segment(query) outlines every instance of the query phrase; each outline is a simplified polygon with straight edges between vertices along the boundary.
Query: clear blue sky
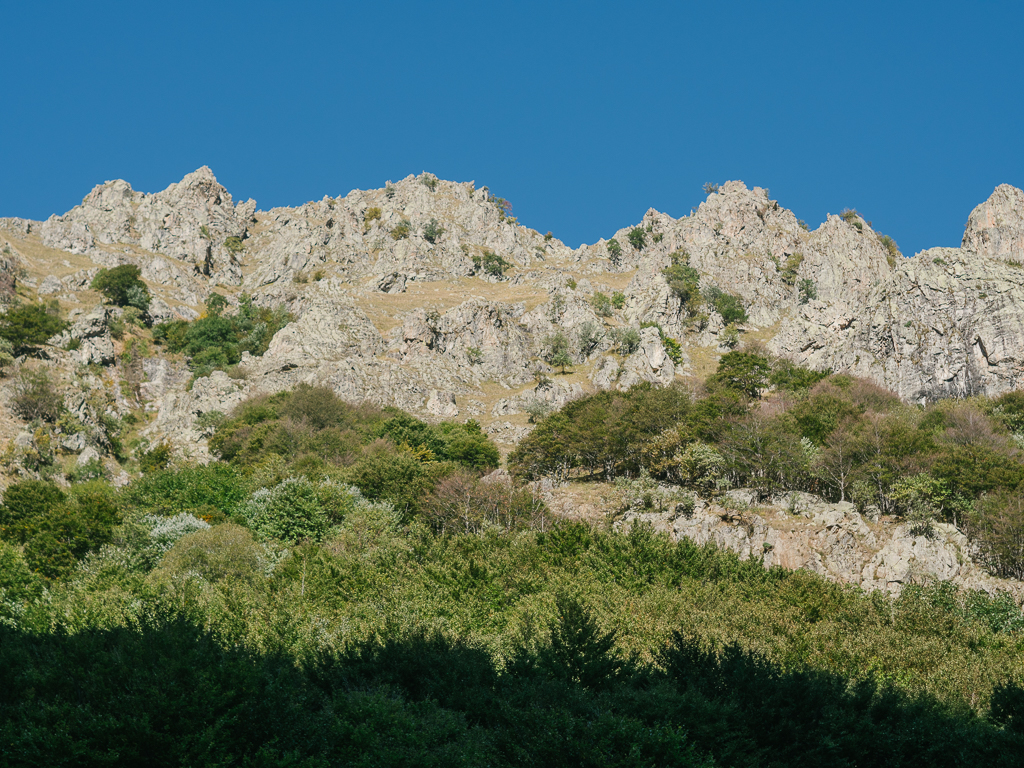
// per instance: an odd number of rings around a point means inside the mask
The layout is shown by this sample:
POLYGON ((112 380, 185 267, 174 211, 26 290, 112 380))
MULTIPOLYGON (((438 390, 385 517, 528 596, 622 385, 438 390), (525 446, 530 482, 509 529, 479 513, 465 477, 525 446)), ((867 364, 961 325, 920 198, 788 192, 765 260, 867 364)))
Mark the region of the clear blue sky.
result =
POLYGON ((97 182, 122 177, 144 192, 158 191, 200 165, 209 165, 237 199, 255 198, 262 209, 370 188, 426 169, 447 179, 472 180, 511 200, 521 222, 578 246, 636 222, 650 206, 680 217, 703 200, 702 183, 735 179, 770 188, 772 196, 813 226, 847 206, 856 208, 909 253, 935 245, 958 246, 969 211, 1002 182, 1024 187, 1024 2, 668 2, 664 3, 544 2, 182 2, 137 2, 7 3, 4 9, 0 64, 0 214, 41 219, 76 205, 97 182))

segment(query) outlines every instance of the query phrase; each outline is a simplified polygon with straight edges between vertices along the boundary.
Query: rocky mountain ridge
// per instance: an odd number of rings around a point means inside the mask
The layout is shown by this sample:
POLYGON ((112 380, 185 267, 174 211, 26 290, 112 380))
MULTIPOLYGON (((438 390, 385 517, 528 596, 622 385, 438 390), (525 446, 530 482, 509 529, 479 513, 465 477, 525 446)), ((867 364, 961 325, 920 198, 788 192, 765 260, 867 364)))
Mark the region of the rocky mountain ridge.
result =
MULTIPOLYGON (((88 298, 77 302, 99 267, 136 263, 155 297, 152 312, 156 320, 196 317, 214 289, 234 303, 242 290, 262 305, 285 303, 296 319, 278 334, 264 357, 244 360, 232 387, 247 393, 293 385, 299 381, 328 383, 347 398, 371 400, 437 416, 512 417, 534 399, 559 405, 576 392, 704 372, 731 343, 753 340, 801 364, 864 375, 910 400, 1008 391, 1019 385, 1024 357, 1024 192, 1003 184, 970 215, 961 249, 931 249, 905 259, 857 213, 833 216, 812 233, 763 189, 727 181, 690 215, 677 219, 650 209, 638 225, 616 231, 617 254, 606 240, 574 250, 516 222, 504 202, 472 184, 441 181, 428 174, 291 208, 257 211, 255 201, 236 203, 205 166, 157 194, 138 193, 122 180, 99 185, 73 210, 45 221, 1 220, 5 251, 27 268, 27 287, 75 306, 71 337, 96 339, 88 298), (700 275, 700 286, 726 289, 742 298, 749 320, 727 339, 727 323, 713 308, 695 323, 662 273, 680 253, 700 275), (544 359, 544 340, 561 330, 576 347, 572 376, 559 377, 544 359), (658 324, 630 348, 617 347, 613 328, 658 324), (622 310, 600 313, 593 296, 619 292, 622 310), (579 338, 585 327, 598 337, 581 349, 579 338), (669 356, 663 338, 677 340, 679 351, 669 356), (506 392, 481 396, 490 384, 506 392)), ((163 424, 187 425, 196 414, 178 410, 187 398, 180 391, 150 404, 163 424)), ((97 339, 77 362, 112 363, 109 339, 97 339)))
MULTIPOLYGON (((691 215, 676 219, 652 209, 635 226, 620 228, 610 239, 573 249, 516 221, 507 202, 474 184, 440 180, 427 173, 339 197, 261 212, 252 200, 237 203, 205 166, 155 195, 137 192, 124 180, 99 185, 73 210, 42 222, 0 218, 0 290, 9 296, 56 298, 73 323, 45 352, 86 428, 60 438, 64 451, 104 453, 101 416, 147 411, 150 420, 141 433, 151 446, 167 439, 183 456, 207 457, 205 415, 227 412, 246 397, 306 383, 327 385, 347 400, 397 406, 430 419, 477 419, 498 443, 511 446, 530 429, 531 414, 562 405, 586 392, 709 374, 722 352, 753 343, 808 367, 845 371, 874 380, 910 401, 1019 389, 1024 361, 1024 192, 1003 184, 970 214, 961 248, 933 248, 906 259, 857 212, 834 215, 812 232, 762 189, 731 180, 715 190, 691 215), (154 297, 149 310, 154 321, 197 318, 213 291, 237 306, 244 293, 262 307, 285 306, 293 317, 261 356, 245 355, 236 367, 194 379, 184 358, 154 348, 140 356, 110 334, 120 310, 104 306, 89 284, 100 268, 135 263, 154 297), (716 289, 740 297, 748 320, 732 324, 711 304, 697 316, 665 277, 666 268, 683 262, 696 271, 703 292, 716 289), (564 335, 571 365, 552 364, 551 344, 564 335)), ((10 451, 33 449, 33 438, 8 410, 2 432, 10 451)), ((737 548, 719 524, 686 533, 737 548)), ((818 552, 825 573, 833 556, 818 552)))

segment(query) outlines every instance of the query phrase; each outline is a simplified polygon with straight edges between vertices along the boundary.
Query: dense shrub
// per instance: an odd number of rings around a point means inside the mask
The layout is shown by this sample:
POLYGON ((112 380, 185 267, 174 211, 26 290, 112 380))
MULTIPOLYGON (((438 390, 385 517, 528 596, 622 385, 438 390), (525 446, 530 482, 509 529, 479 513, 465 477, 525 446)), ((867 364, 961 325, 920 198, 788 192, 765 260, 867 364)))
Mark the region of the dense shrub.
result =
POLYGON ((101 269, 93 279, 91 285, 92 289, 102 292, 111 304, 121 307, 134 307, 144 313, 148 312, 151 298, 148 288, 141 279, 141 271, 138 266, 129 264, 107 269, 101 269))
POLYGON ((590 303, 597 315, 604 317, 610 317, 613 312, 613 308, 611 300, 607 295, 601 292, 595 292, 590 299, 590 303))
POLYGON ((67 495, 47 482, 29 480, 11 485, 6 489, 0 509, 0 537, 11 543, 24 545, 25 560, 33 571, 48 579, 57 579, 65 576, 86 553, 109 541, 120 516, 113 495, 106 484, 95 482, 78 485, 67 495))
POLYGON ((726 293, 716 286, 710 286, 704 291, 703 296, 707 303, 717 311, 727 325, 740 324, 746 323, 748 319, 741 297, 733 294, 726 293))
POLYGON ((435 218, 431 218, 427 225, 425 225, 423 232, 423 238, 434 245, 439 240, 446 230, 441 226, 435 218))
POLYGON ((606 244, 606 248, 609 259, 613 265, 618 266, 622 257, 622 248, 619 242, 615 238, 611 238, 606 244))
POLYGON ((189 366, 197 377, 209 375, 213 370, 222 370, 238 363, 244 351, 259 357, 266 351, 275 333, 291 322, 292 317, 283 306, 273 309, 256 307, 248 296, 243 295, 236 315, 222 315, 226 302, 219 294, 213 293, 207 301, 207 315, 193 321, 174 321, 156 325, 153 330, 154 340, 167 346, 170 351, 186 354, 190 359, 189 366))
POLYGON ((200 518, 221 519, 232 514, 236 506, 250 493, 250 481, 236 468, 225 463, 213 462, 206 465, 197 465, 152 472, 133 482, 120 492, 120 503, 146 514, 164 517, 187 512, 200 518))
POLYGON ((543 501, 529 489, 503 481, 483 481, 475 474, 461 469, 442 479, 429 494, 422 506, 425 518, 435 530, 441 533, 474 533, 489 528, 509 530, 528 528, 543 530, 552 524, 543 501))
POLYGON ((472 259, 474 266, 477 270, 493 277, 502 278, 506 270, 514 265, 499 255, 489 250, 485 249, 482 254, 474 255, 472 259))
POLYGON ((333 525, 337 525, 354 506, 358 495, 347 488, 328 482, 315 483, 303 478, 290 478, 270 488, 261 488, 255 491, 237 508, 234 517, 245 524, 259 538, 265 540, 273 539, 288 544, 295 544, 301 541, 321 541, 333 525))
POLYGON ((264 569, 267 564, 265 551, 256 544, 250 531, 243 527, 229 523, 190 533, 178 539, 161 561, 156 576, 165 578, 198 576, 209 582, 252 582, 263 576, 264 569))
POLYGON ((58 316, 56 302, 51 304, 35 303, 19 304, 9 308, 0 317, 0 337, 10 343, 13 348, 13 354, 18 355, 34 352, 36 348, 46 343, 48 339, 61 333, 68 327, 69 323, 58 316))
POLYGON ((52 423, 56 422, 64 410, 64 400, 47 371, 41 368, 35 370, 23 368, 13 383, 11 405, 15 413, 20 417, 28 421, 40 420, 52 423))

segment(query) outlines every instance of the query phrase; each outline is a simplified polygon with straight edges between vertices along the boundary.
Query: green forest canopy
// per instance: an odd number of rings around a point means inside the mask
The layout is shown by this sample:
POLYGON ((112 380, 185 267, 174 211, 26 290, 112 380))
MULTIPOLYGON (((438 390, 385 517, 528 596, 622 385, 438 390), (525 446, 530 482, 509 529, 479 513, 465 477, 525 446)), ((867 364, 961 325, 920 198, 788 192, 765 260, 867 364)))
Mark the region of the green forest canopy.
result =
MULTIPOLYGON (((167 765, 227 762, 260 764, 645 765, 1016 765, 1024 743, 1024 617, 1011 598, 957 590, 949 584, 908 588, 897 598, 828 582, 812 573, 772 568, 684 539, 676 544, 638 524, 625 534, 553 519, 530 489, 484 476, 499 456, 476 423, 429 425, 397 410, 345 404, 326 389, 303 387, 250 400, 213 421, 215 462, 153 470, 119 490, 97 480, 62 489, 36 480, 8 487, 0 510, 0 751, 8 764, 99 762, 107 756, 167 765)), ((901 515, 900 478, 926 474, 969 499, 973 491, 945 471, 951 452, 986 445, 995 482, 1012 483, 1020 409, 1016 396, 909 409, 878 388, 848 377, 816 377, 777 363, 731 358, 702 395, 645 386, 577 401, 542 421, 509 463, 518 473, 627 474, 649 468, 710 494, 724 486, 699 474, 721 465, 721 480, 734 484, 779 472, 759 488, 794 479, 835 498, 841 482, 818 470, 814 450, 827 451, 837 430, 887 436, 886 461, 900 455, 909 469, 880 490, 901 515), (751 465, 750 434, 800 446, 804 457, 794 467, 751 465), (687 451, 696 442, 719 453, 725 464, 690 462, 687 451), (765 414, 761 404, 789 392, 765 414)), ((853 470, 871 478, 871 465, 858 459, 853 470)))

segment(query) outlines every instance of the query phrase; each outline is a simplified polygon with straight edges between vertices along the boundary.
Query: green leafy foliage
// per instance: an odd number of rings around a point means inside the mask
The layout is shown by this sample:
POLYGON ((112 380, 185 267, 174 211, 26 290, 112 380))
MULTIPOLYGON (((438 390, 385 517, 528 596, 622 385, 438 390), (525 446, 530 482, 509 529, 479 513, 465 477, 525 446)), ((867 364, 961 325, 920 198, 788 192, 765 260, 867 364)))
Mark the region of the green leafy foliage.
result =
POLYGON ((805 304, 812 300, 817 299, 817 288, 815 283, 809 278, 805 278, 800 280, 798 287, 799 301, 800 304, 805 304))
POLYGON ((427 241, 433 244, 439 240, 446 230, 441 226, 435 218, 432 218, 424 228, 423 236, 427 241))
POLYGON ((64 399, 47 370, 43 368, 33 369, 23 368, 13 382, 11 404, 12 410, 19 416, 28 421, 42 420, 46 422, 55 423, 64 410, 64 399))
POLYGON ((566 373, 565 369, 573 363, 571 352, 570 340, 563 331, 558 331, 545 337, 543 341, 544 351, 543 355, 546 362, 553 366, 561 368, 562 375, 566 373))
POLYGON ((77 485, 68 495, 46 482, 30 480, 10 485, 5 491, 0 509, 0 538, 10 543, 23 545, 25 561, 32 570, 47 579, 56 579, 66 575, 80 558, 109 540, 118 518, 117 506, 107 485, 94 482, 77 485))
POLYGON ((19 304, 9 308, 0 317, 0 337, 11 344, 15 355, 33 353, 50 338, 63 332, 70 324, 58 316, 56 303, 48 304, 39 303, 19 304))
POLYGON ((392 228, 389 235, 396 241, 408 238, 412 230, 412 226, 410 221, 406 219, 401 219, 399 223, 392 228))
POLYGON ((627 356, 634 353, 640 346, 642 339, 638 329, 631 327, 620 327, 611 329, 609 336, 618 353, 623 356, 627 356))
POLYGON ((635 250, 640 251, 646 246, 646 231, 640 227, 635 228, 631 229, 627 236, 627 238, 630 244, 635 250))
POLYGON ((613 313, 613 307, 611 299, 605 294, 601 292, 595 292, 590 299, 590 303, 596 313, 602 317, 610 317, 613 313))
POLYGON ((370 500, 387 499, 404 512, 415 512, 432 485, 459 466, 481 471, 499 464, 499 452, 475 421, 430 425, 396 409, 377 409, 370 406, 352 406, 338 399, 330 389, 301 385, 293 391, 255 398, 240 404, 229 418, 220 423, 210 441, 211 450, 236 466, 256 470, 272 459, 281 462, 283 474, 296 473, 357 486, 370 500))
POLYGON ((618 266, 622 257, 622 248, 619 242, 614 238, 612 238, 606 242, 606 249, 609 259, 613 265, 618 266))
MULTIPOLYGON (((765 568, 759 560, 661 535, 637 522, 621 531, 551 518, 535 490, 480 474, 497 453, 477 425, 429 425, 400 412, 343 403, 325 388, 304 387, 249 400, 215 424, 214 443, 231 450, 231 461, 153 471, 118 491, 99 481, 64 490, 35 480, 9 486, 0 509, 0 739, 9 761, 56 766, 101 763, 299 765, 773 765, 1016 766, 1024 745, 1021 642, 1024 616, 1011 597, 961 590, 952 585, 907 586, 899 598, 826 581, 812 572, 765 568)), ((1023 477, 1012 434, 1018 397, 906 407, 893 394, 850 376, 825 376, 746 350, 728 359, 704 393, 647 385, 585 397, 542 419, 508 460, 517 475, 626 477, 635 505, 655 507, 667 496, 655 477, 715 493, 722 481, 763 490, 804 488, 836 498, 859 481, 890 512, 925 501, 940 516, 1009 514, 1023 477), (843 480, 837 446, 853 447, 843 480)), ((679 493, 677 514, 692 513, 693 497, 679 493)))
POLYGON ((203 764, 212 761, 258 764, 628 765, 733 766, 789 765, 1014 766, 1024 742, 1021 732, 1018 638, 964 617, 957 593, 911 590, 899 599, 860 593, 805 572, 774 569, 684 539, 676 544, 637 525, 627 535, 598 531, 577 523, 529 534, 433 534, 360 523, 335 540, 295 547, 277 564, 243 527, 225 524, 180 537, 145 580, 117 579, 115 561, 107 559, 102 580, 85 568, 77 581, 10 622, 0 623, 0 735, 9 753, 56 765, 100 762, 105 756, 157 765, 203 764), (92 616, 80 619, 67 607, 88 600, 92 616))
POLYGON ((209 375, 213 370, 222 370, 238 363, 244 351, 258 357, 265 352, 276 332, 291 322, 292 317, 283 306, 273 309, 255 306, 247 295, 242 296, 237 314, 231 315, 222 314, 227 302, 220 294, 212 293, 208 300, 207 315, 193 321, 174 321, 156 325, 153 330, 154 340, 165 345, 171 351, 189 356, 189 367, 197 377, 209 375))
POLYGON ((703 299, 699 286, 700 276, 697 270, 689 265, 689 255, 684 251, 677 251, 671 254, 671 265, 662 271, 673 294, 680 299, 682 308, 688 317, 695 317, 703 305, 703 299))
POLYGON ((475 268, 493 277, 502 278, 506 270, 514 265, 506 260, 502 257, 489 250, 484 250, 482 254, 473 256, 472 260, 475 268))
POLYGON ((783 282, 791 287, 796 284, 799 269, 804 259, 802 252, 795 252, 788 255, 785 263, 781 268, 780 272, 783 282))
POLYGON ((732 351, 722 356, 715 374, 707 380, 709 384, 722 386, 735 391, 747 397, 756 399, 769 384, 771 369, 771 365, 768 359, 756 353, 732 351))
POLYGON ((135 307, 145 314, 148 310, 151 298, 147 287, 141 279, 141 271, 139 266, 129 264, 107 269, 101 269, 92 281, 91 285, 92 289, 102 292, 111 304, 121 307, 135 307))
POLYGON ((846 222, 857 229, 859 232, 863 232, 863 227, 864 221, 862 216, 854 209, 847 208, 840 213, 840 217, 846 222))
POLYGON ((704 300, 716 310, 727 325, 742 324, 749 320, 741 297, 733 294, 726 293, 716 286, 711 285, 703 291, 704 300))
POLYGON ((675 339, 668 336, 660 324, 648 322, 641 323, 641 329, 648 327, 653 327, 657 329, 659 333, 660 339, 667 355, 672 360, 674 364, 679 365, 684 362, 684 355, 682 349, 682 345, 675 339))

